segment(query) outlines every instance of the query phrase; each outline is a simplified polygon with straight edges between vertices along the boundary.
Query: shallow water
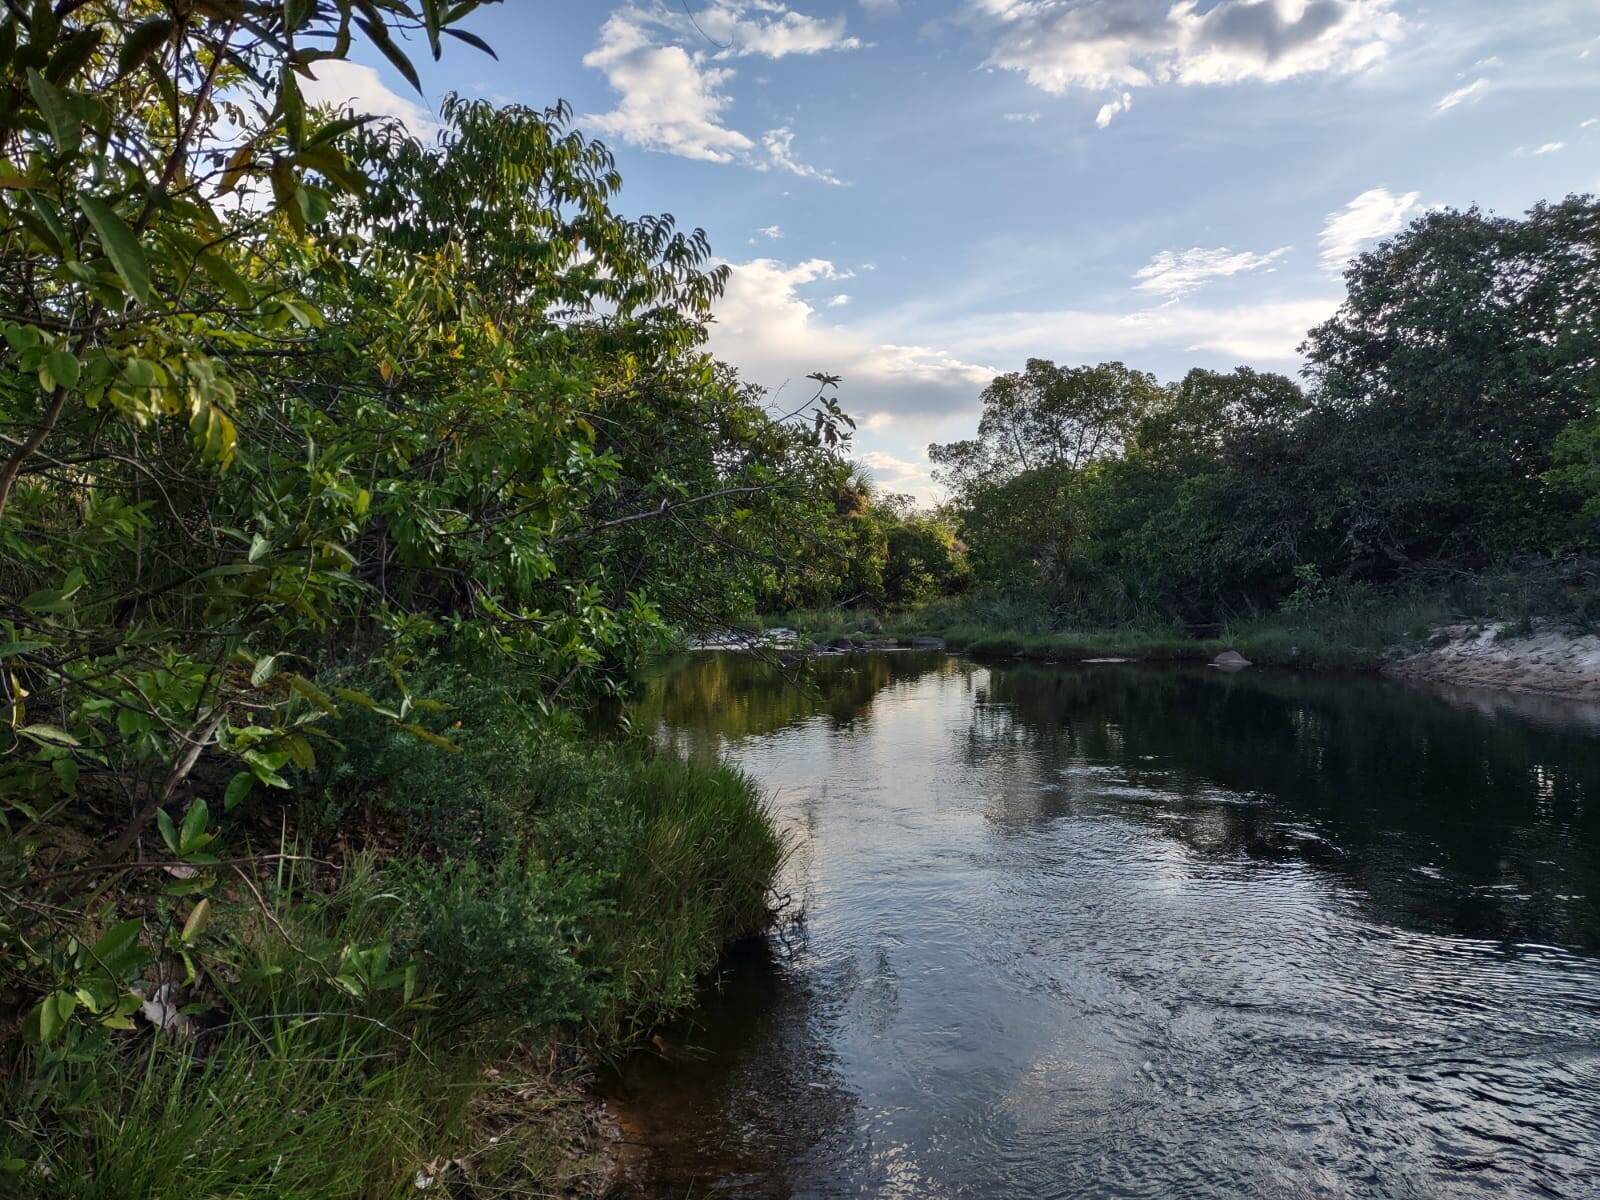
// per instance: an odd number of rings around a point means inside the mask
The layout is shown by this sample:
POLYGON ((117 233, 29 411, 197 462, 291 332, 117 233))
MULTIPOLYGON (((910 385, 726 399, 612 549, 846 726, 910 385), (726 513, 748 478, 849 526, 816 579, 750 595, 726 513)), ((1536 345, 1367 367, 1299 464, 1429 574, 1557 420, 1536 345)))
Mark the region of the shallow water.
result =
POLYGON ((823 660, 812 692, 790 687, 771 666, 736 654, 698 654, 653 684, 636 717, 694 753, 725 753, 765 784, 796 847, 786 880, 806 920, 784 936, 741 948, 702 1009, 624 1065, 608 1087, 628 1134, 625 1194, 648 1197, 1600 1196, 1600 723, 1592 713, 1475 694, 1429 696, 1378 681, 1134 666, 980 666, 941 654, 889 653, 823 660))

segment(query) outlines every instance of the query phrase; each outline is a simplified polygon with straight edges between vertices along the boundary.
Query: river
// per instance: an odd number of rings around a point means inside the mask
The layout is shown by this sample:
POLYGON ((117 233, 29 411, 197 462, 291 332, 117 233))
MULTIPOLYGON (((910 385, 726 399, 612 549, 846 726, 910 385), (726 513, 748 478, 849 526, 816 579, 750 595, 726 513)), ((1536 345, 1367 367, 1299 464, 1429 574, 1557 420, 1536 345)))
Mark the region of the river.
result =
POLYGON ((810 687, 794 687, 774 665, 732 653, 696 654, 652 682, 634 717, 690 753, 727 755, 761 782, 794 846, 783 883, 804 920, 735 951, 705 1002, 605 1084, 626 1132, 624 1194, 639 1197, 1345 1197, 1595 1196, 1600 1193, 1600 721, 1593 712, 1475 694, 1427 695, 1382 680, 1130 665, 981 665, 941 653, 899 652, 821 659, 810 687))

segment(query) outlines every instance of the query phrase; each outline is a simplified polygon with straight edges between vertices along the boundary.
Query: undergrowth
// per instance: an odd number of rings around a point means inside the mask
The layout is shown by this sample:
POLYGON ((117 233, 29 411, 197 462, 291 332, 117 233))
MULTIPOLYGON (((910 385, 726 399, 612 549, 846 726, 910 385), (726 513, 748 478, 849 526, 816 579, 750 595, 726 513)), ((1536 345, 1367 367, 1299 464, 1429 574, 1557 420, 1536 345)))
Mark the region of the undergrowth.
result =
MULTIPOLYGON (((751 780, 729 767, 685 761, 634 739, 607 740, 554 725, 510 691, 443 674, 434 690, 454 697, 463 718, 459 755, 346 721, 339 766, 282 807, 276 852, 242 868, 182 937, 146 947, 145 1010, 125 1030, 75 1025, 49 1047, 19 1039, 5 1070, 0 1128, 0 1191, 30 1200, 213 1200, 220 1197, 363 1198, 418 1193, 466 1198, 586 1190, 600 1180, 589 1109, 572 1083, 586 1062, 618 1050, 688 1002, 728 940, 765 927, 770 883, 784 853, 751 780), (351 848, 355 828, 369 848, 351 848)), ((181 906, 165 876, 122 905, 181 906)))

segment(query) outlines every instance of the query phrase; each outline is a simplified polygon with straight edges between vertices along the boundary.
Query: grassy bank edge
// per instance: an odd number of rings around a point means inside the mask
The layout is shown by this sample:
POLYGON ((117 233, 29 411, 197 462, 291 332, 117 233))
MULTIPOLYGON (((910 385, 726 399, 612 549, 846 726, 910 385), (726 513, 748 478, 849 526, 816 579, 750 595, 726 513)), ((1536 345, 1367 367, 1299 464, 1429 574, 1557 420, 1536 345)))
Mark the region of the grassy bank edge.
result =
POLYGON ((767 627, 786 627, 819 645, 848 639, 940 637, 949 649, 975 658, 1062 661, 1115 657, 1144 661, 1207 662, 1226 650, 1236 651, 1257 665, 1317 670, 1376 671, 1389 661, 1422 647, 1434 629, 1459 617, 1448 606, 1430 600, 1368 600, 1356 605, 1331 605, 1231 622, 1204 636, 1160 624, 1055 628, 1050 616, 1020 605, 955 597, 903 612, 876 614, 835 608, 794 612, 762 618, 767 627))
MULTIPOLYGON (((174 1031, 158 1035, 151 1023, 16 1058, 0 1084, 0 1193, 36 1200, 200 1200, 247 1195, 302 1198, 605 1193, 614 1155, 604 1120, 584 1086, 593 1069, 690 1004, 728 942, 766 927, 771 883, 787 851, 753 780, 725 764, 690 761, 640 740, 540 728, 540 719, 487 688, 477 699, 457 697, 467 723, 457 755, 387 733, 345 736, 344 778, 310 782, 284 806, 303 841, 275 844, 293 865, 252 867, 219 891, 203 931, 181 933, 192 974, 168 945, 150 945, 149 988, 176 981, 174 1031), (382 813, 366 849, 337 849, 358 807, 382 813)), ((154 871, 121 906, 186 917, 166 875, 154 871)))

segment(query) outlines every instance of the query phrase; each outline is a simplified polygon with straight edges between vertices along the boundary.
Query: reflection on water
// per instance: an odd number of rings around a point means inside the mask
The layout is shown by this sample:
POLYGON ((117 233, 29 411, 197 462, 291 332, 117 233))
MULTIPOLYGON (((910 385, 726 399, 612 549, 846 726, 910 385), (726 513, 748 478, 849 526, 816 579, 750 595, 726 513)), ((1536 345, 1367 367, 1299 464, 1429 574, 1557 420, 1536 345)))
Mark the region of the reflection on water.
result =
POLYGON ((697 655, 653 683, 635 715, 690 751, 727 753, 767 785, 796 844, 791 884, 807 905, 803 942, 748 948, 730 963, 721 993, 624 1068, 612 1087, 632 1140, 628 1187, 637 1196, 1366 1196, 1589 1195, 1600 1165, 1600 754, 1591 713, 1502 711, 1475 696, 1431 697, 1372 680, 1126 666, 976 666, 942 654, 892 653, 821 660, 811 689, 791 687, 773 667, 735 655, 697 655))

